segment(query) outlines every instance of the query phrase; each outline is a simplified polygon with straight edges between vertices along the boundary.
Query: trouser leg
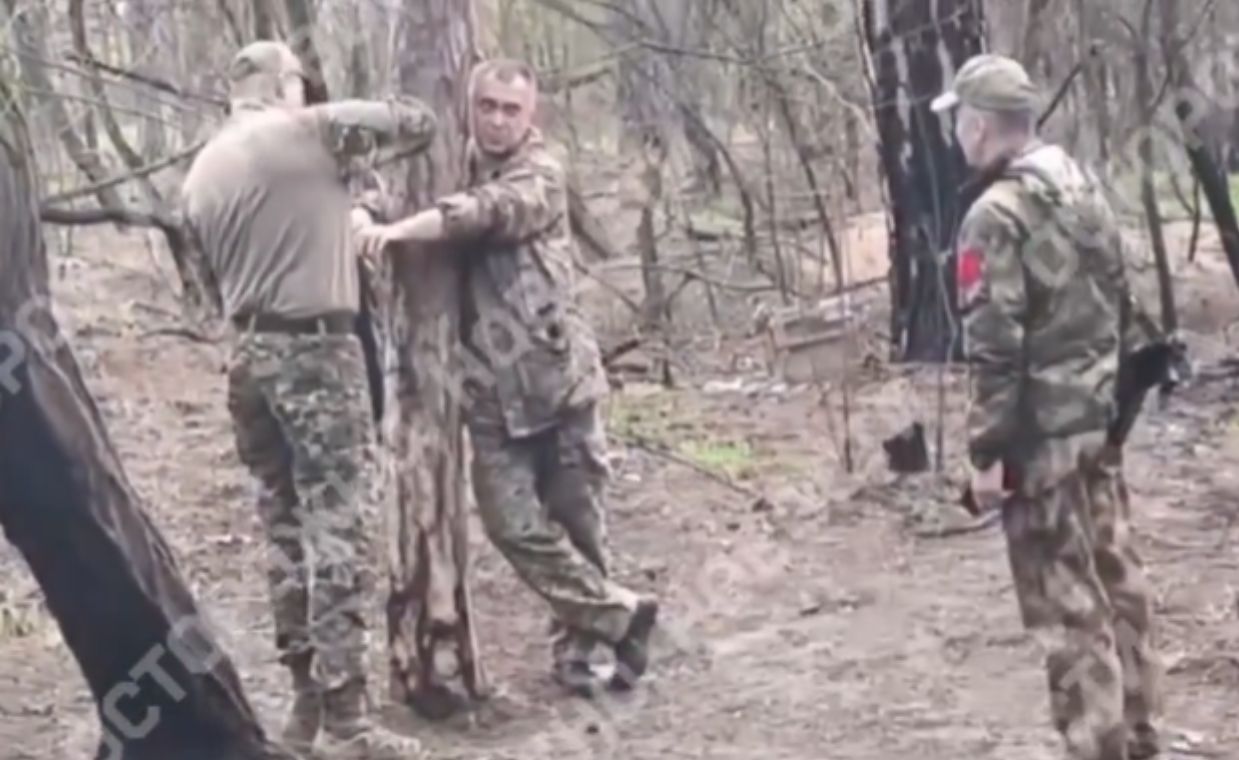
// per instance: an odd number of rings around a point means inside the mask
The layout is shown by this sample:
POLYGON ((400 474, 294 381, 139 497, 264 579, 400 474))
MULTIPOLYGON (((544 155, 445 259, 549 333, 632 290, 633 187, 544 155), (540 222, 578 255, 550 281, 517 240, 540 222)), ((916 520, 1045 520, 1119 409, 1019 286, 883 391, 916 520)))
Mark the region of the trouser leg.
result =
MULTIPOLYGON (((597 407, 592 405, 584 409, 570 411, 553 434, 553 440, 542 447, 546 460, 540 489, 552 520, 560 525, 577 551, 606 577, 608 573, 604 492, 605 483, 609 474, 606 462, 606 442, 597 407)), ((591 632, 567 626, 555 619, 552 628, 552 650, 556 662, 587 662, 598 640, 591 632)))
POLYGON ((292 682, 293 703, 282 735, 285 742, 296 751, 309 752, 321 727, 322 709, 321 693, 312 676, 314 653, 309 634, 308 578, 306 553, 303 544, 304 534, 292 470, 292 450, 247 356, 243 354, 229 375, 228 406, 233 422, 238 455, 258 482, 257 509, 269 543, 267 550, 267 576, 279 659, 289 670, 292 682))
POLYGON ((309 342, 287 359, 285 368, 274 380, 269 391, 277 417, 292 442, 292 473, 302 513, 305 548, 312 581, 308 602, 310 635, 316 651, 315 676, 324 689, 336 689, 350 682, 365 681, 364 657, 366 648, 365 593, 372 585, 372 571, 366 567, 367 549, 361 514, 375 475, 372 446, 370 409, 360 347, 352 338, 325 339, 309 342))
POLYGON ((560 624, 614 644, 624 637, 638 600, 635 593, 608 579, 605 572, 575 547, 563 525, 553 520, 539 493, 540 448, 554 443, 544 434, 525 439, 508 439, 500 414, 479 404, 470 411, 470 430, 473 447, 473 480, 479 511, 488 536, 526 584, 546 600, 560 624))
POLYGON ((1083 472, 1089 495, 1094 537, 1093 553, 1097 573, 1111 603, 1113 627, 1123 674, 1125 721, 1133 737, 1143 737, 1144 744, 1154 740, 1153 722, 1160 708, 1161 663, 1152 640, 1153 590, 1132 540, 1130 503, 1122 472, 1121 451, 1109 448, 1098 461, 1083 472))
POLYGON ((262 391, 260 380, 254 376, 248 357, 242 356, 229 373, 228 406, 233 422, 235 440, 239 458, 258 482, 257 510, 269 543, 266 557, 269 592, 272 605, 277 648, 282 662, 287 663, 309 653, 307 576, 302 527, 292 473, 292 450, 272 409, 262 391))
POLYGON ((1053 724, 1062 737, 1071 760, 1127 760, 1123 714, 1123 682, 1109 604, 1094 563, 1088 491, 1077 472, 1053 488, 1035 497, 1017 496, 1004 505, 1004 525, 1015 588, 1024 624, 1046 649, 1045 661, 1053 724))

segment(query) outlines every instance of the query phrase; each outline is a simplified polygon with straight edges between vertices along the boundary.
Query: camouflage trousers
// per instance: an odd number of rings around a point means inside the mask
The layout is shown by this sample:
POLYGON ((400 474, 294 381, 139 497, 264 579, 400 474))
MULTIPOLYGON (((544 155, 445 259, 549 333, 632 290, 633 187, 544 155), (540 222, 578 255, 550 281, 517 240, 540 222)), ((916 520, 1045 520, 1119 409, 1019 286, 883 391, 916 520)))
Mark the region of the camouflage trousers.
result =
POLYGON ((472 477, 479 513, 488 536, 525 583, 549 603, 552 613, 552 652, 556 661, 587 660, 594 645, 601 641, 614 644, 624 636, 638 602, 637 594, 608 578, 603 488, 609 471, 605 459, 606 441, 596 405, 567 412, 554 428, 526 438, 508 438, 497 400, 485 397, 472 404, 467 417, 473 451, 472 477))
POLYGON ((364 679, 366 636, 364 602, 374 584, 363 522, 375 478, 372 416, 360 343, 352 335, 288 335, 264 333, 242 336, 235 349, 229 372, 228 400, 239 457, 259 482, 257 507, 270 544, 268 576, 280 660, 291 667, 310 662, 314 680, 319 688, 331 690, 364 679))
POLYGON ((1003 519, 1016 592, 1024 625, 1044 644, 1053 724, 1064 740, 1071 760, 1127 760, 1127 745, 1137 728, 1149 727, 1159 706, 1160 664, 1151 640, 1152 591, 1130 537, 1130 504, 1121 471, 1121 453, 1115 448, 1084 458, 1082 466, 1057 485, 1034 498, 1019 495, 1005 503, 1003 519))

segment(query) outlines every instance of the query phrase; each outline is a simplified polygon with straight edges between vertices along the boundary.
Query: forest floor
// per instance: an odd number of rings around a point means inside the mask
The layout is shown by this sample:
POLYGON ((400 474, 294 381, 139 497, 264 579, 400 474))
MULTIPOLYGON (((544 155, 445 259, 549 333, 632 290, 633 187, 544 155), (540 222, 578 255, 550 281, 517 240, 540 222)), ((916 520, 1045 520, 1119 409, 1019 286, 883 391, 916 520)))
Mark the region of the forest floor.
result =
MULTIPOLYGON (((1049 722, 1040 651, 1020 627, 1001 534, 996 528, 933 538, 934 526, 965 521, 954 501, 960 482, 964 375, 945 374, 946 476, 898 477, 887 472, 881 441, 918 419, 937 435, 938 370, 869 363, 851 390, 852 473, 844 471, 839 396, 782 384, 762 371, 759 339, 738 337, 712 346, 702 370, 675 390, 630 383, 609 403, 615 476, 609 490, 610 526, 618 578, 662 597, 664 611, 652 673, 635 694, 587 703, 560 695, 548 680, 547 613, 474 527, 474 585, 483 659, 498 689, 494 698, 463 719, 439 726, 415 721, 401 708, 385 708, 390 719, 448 757, 793 760, 981 760, 1052 760, 1061 756, 1049 722), (740 486, 732 486, 629 442, 655 441, 740 486)), ((224 403, 223 348, 147 332, 175 321, 167 267, 129 239, 109 233, 79 236, 73 256, 53 259, 55 303, 133 482, 171 544, 267 726, 278 729, 291 696, 274 658, 259 526, 250 498, 252 486, 236 458, 224 403)), ((1129 448, 1128 471, 1136 513, 1135 534, 1157 594, 1157 640, 1168 667, 1165 727, 1179 757, 1239 758, 1239 531, 1232 530, 1239 515, 1239 382, 1224 375, 1222 327, 1236 318, 1238 299, 1219 253, 1206 248, 1195 265, 1178 267, 1185 329, 1203 371, 1163 409, 1151 402, 1129 448)), ((0 760, 85 758, 98 734, 89 694, 16 551, 0 544, 0 760)), ((382 635, 373 643, 376 696, 384 697, 382 635)))

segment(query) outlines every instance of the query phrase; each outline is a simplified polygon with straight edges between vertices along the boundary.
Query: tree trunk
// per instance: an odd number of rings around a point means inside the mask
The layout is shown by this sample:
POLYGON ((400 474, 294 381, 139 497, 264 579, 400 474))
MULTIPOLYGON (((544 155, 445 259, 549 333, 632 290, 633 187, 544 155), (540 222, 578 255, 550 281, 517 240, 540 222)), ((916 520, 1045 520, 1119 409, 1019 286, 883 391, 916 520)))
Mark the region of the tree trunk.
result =
MULTIPOLYGON (((1175 112, 1183 128, 1185 137, 1184 146, 1194 172, 1211 210, 1229 264, 1237 284, 1239 284, 1239 223, 1231 197, 1227 170, 1210 149, 1202 129, 1210 115, 1209 110, 1215 107, 1211 99, 1195 85, 1190 68, 1180 45, 1172 43, 1171 60, 1175 77, 1175 112)), ((1174 3, 1162 2, 1163 23, 1176 20, 1174 3)))
MULTIPOLYGON (((1158 274, 1162 327, 1168 334, 1177 329, 1177 311, 1162 218, 1155 185, 1155 149, 1153 129, 1157 107, 1151 74, 1149 56, 1158 41, 1154 37, 1152 27, 1152 2, 1147 5, 1142 27, 1143 43, 1134 55, 1137 97, 1143 117, 1142 130, 1138 151, 1141 163, 1141 197, 1158 274)), ((1164 27, 1162 43, 1163 48, 1173 47, 1175 20, 1172 14, 1167 20, 1169 25, 1164 27)), ((1167 61, 1173 70, 1173 63, 1167 61)))
POLYGON ((0 230, 6 243, 0 250, 0 367, 0 526, 26 560, 95 699, 102 726, 99 760, 154 760, 172 757, 200 760, 232 760, 291 757, 268 742, 246 698, 236 671, 211 635, 163 537, 140 506, 74 358, 50 311, 47 262, 34 198, 32 153, 21 117, 10 110, 0 123, 0 230))
POLYGON ((1077 54, 1080 60, 1087 60, 1082 71, 1082 77, 1088 108, 1092 113, 1092 126, 1095 131, 1097 151, 1095 155, 1099 164, 1104 166, 1109 160, 1110 116, 1107 94, 1107 81, 1105 57, 1100 55, 1091 55, 1097 23, 1095 16, 1096 8, 1086 0, 1076 0, 1076 5, 1078 48, 1077 54))
POLYGON ((983 50, 983 8, 979 0, 865 0, 865 34, 874 77, 872 98, 880 139, 880 155, 892 211, 890 244, 893 354, 906 361, 943 361, 961 348, 951 343, 958 314, 954 292, 953 240, 957 221, 963 208, 956 193, 967 172, 961 153, 953 147, 950 123, 929 111, 929 103, 952 80, 955 71, 969 57, 983 50))
MULTIPOLYGON (((21 75, 26 87, 33 91, 47 122, 44 126, 61 141, 66 152, 77 167, 93 184, 107 178, 109 171, 97 153, 91 150, 77 130, 74 119, 64 99, 58 98, 45 62, 53 60, 47 41, 50 37, 46 6, 29 6, 19 10, 16 0, 4 0, 12 28, 13 42, 19 57, 21 75)), ((98 190, 96 196, 101 206, 115 208, 123 205, 123 198, 115 187, 98 190)))
MULTIPOLYGON (((380 317, 388 382, 383 430, 395 493, 386 498, 390 509, 388 552, 390 588, 387 613, 392 699, 408 703, 427 717, 443 717, 458 701, 436 668, 437 652, 453 649, 468 696, 481 698, 488 690, 476 638, 468 578, 467 501, 458 367, 462 272, 453 250, 439 249, 392 252, 380 285, 380 317)), ((439 116, 439 134, 432 149, 414 160, 406 173, 391 184, 404 189, 399 204, 403 215, 426 207, 438 196, 460 189, 465 141, 464 108, 468 73, 479 57, 475 48, 476 20, 472 0, 405 0, 398 77, 402 91, 426 100, 439 116)))
MULTIPOLYGON (((660 206, 664 204, 664 188, 670 183, 671 171, 668 164, 673 154, 673 129, 677 115, 675 100, 675 72, 667 56, 645 52, 630 52, 620 57, 618 67, 618 97, 624 136, 621 141, 621 153, 638 155, 631 168, 640 190, 640 219, 637 236, 644 293, 642 307, 641 331, 657 355, 652 372, 669 388, 673 383, 668 346, 672 322, 664 271, 661 267, 657 230, 660 206)), ((666 29, 656 4, 645 0, 626 0, 625 4, 612 6, 606 18, 612 39, 633 40, 653 36, 661 42, 667 42, 666 29)))
POLYGON ((328 99, 328 86, 320 55, 313 39, 313 32, 316 28, 316 15, 314 5, 308 0, 287 0, 285 5, 290 27, 290 32, 287 40, 302 62, 306 72, 307 81, 305 94, 308 102, 322 102, 328 99))
POLYGON ((1019 56, 1020 61, 1029 72, 1033 72, 1043 57, 1042 42, 1044 36, 1043 31, 1048 8, 1051 0, 1030 0, 1027 7, 1027 16, 1024 26, 1024 35, 1019 56))
POLYGON ((276 12, 271 0, 251 0, 251 5, 253 17, 253 40, 273 40, 281 36, 276 12))
POLYGON ((656 135, 651 135, 649 140, 641 148, 640 184, 643 192, 643 201, 637 233, 637 243, 640 257, 644 296, 642 303, 642 329, 659 335, 670 319, 670 306, 660 269, 655 218, 655 211, 663 199, 663 184, 662 167, 668 158, 665 145, 659 142, 656 135))

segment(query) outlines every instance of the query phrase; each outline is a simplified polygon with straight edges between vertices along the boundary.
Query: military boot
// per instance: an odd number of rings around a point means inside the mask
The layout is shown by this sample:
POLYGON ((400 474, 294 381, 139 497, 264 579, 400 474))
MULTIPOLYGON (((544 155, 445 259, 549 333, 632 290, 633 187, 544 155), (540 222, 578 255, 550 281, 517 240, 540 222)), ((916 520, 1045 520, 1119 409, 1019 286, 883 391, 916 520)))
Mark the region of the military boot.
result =
POLYGON ((553 619, 551 629, 553 637, 552 652, 553 663, 552 670, 552 679, 570 694, 587 699, 594 697, 600 685, 599 679, 590 664, 590 655, 597 641, 595 637, 583 631, 574 629, 553 619))
POLYGON ((638 605, 633 614, 624 637, 615 646, 615 654, 616 660, 615 671, 608 685, 612 690, 625 691, 633 689, 638 679, 645 673, 649 663, 648 641, 655 625, 659 608, 657 602, 652 600, 643 600, 638 605))
POLYGON ((1128 755, 1131 760, 1148 760, 1159 755, 1161 751, 1160 740, 1158 733, 1154 727, 1148 723, 1140 723, 1133 727, 1130 733, 1128 741, 1128 755))
POLYGON ((324 695, 324 738, 321 744, 322 755, 329 760, 414 760, 425 756, 420 742, 413 738, 395 733, 374 723, 368 714, 365 683, 354 681, 340 688, 326 691, 324 695))
POLYGON ((293 685, 294 701, 282 734, 282 738, 285 744, 296 753, 308 756, 313 753, 313 746, 320 730, 322 718, 322 696, 317 684, 312 677, 310 657, 299 657, 289 664, 293 685))

